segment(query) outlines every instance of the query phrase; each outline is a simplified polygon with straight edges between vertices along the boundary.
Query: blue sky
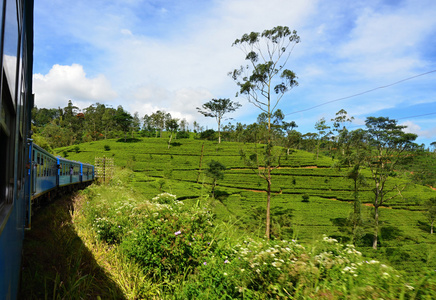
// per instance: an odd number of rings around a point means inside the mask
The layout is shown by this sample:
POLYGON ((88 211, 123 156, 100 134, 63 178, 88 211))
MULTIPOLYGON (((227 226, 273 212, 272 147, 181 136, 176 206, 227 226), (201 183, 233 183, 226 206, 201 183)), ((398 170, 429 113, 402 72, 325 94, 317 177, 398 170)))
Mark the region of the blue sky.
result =
POLYGON ((297 31, 302 40, 294 49, 287 67, 297 73, 299 85, 280 101, 279 107, 287 116, 286 121, 295 120, 301 132, 315 132, 314 124, 323 117, 329 122, 341 108, 355 118, 352 127, 362 125, 367 116, 395 118, 419 136, 418 143, 430 143, 436 140, 436 71, 436 47, 436 0, 370 0, 356 1, 268 0, 185 0, 79 0, 75 1, 39 0, 35 2, 34 82, 35 103, 39 108, 65 107, 69 99, 82 109, 97 101, 115 107, 121 105, 132 114, 137 111, 142 116, 163 109, 177 118, 185 118, 192 126, 193 120, 206 127, 216 129, 216 122, 199 114, 195 108, 214 98, 229 98, 242 104, 241 108, 230 116, 234 122, 253 123, 260 111, 242 97, 234 98, 238 88, 227 73, 244 63, 244 56, 240 49, 231 46, 234 40, 251 31, 261 31, 281 25, 297 31), (430 73, 383 88, 382 87, 426 72, 430 73), (354 97, 333 101, 374 89, 376 90, 354 97), (313 109, 309 108, 332 101, 313 109))

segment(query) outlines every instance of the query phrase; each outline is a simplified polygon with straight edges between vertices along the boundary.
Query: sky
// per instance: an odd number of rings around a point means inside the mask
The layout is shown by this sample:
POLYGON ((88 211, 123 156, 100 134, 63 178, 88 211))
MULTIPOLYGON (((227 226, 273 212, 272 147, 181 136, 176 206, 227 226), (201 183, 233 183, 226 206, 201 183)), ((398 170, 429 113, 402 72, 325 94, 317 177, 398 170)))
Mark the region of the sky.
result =
POLYGON ((285 121, 295 121, 301 133, 315 132, 315 123, 323 118, 329 122, 341 108, 355 118, 349 129, 361 128, 368 116, 396 118, 399 124, 407 126, 406 131, 418 134, 416 142, 427 146, 436 139, 436 0, 357 0, 353 1, 331 0, 144 0, 39 0, 35 3, 34 30, 34 80, 35 105, 39 108, 66 107, 69 100, 82 109, 97 102, 116 108, 120 105, 132 114, 138 112, 140 116, 162 110, 171 113, 172 117, 188 120, 191 130, 194 120, 206 128, 217 129, 216 121, 200 114, 196 108, 214 98, 228 98, 241 104, 241 108, 225 117, 233 118, 224 122, 252 124, 262 112, 242 96, 236 97, 237 86, 228 73, 246 63, 244 52, 231 44, 246 33, 263 31, 281 25, 297 31, 302 41, 295 46, 286 67, 295 72, 298 78, 298 85, 281 100, 278 106, 286 116, 285 121))

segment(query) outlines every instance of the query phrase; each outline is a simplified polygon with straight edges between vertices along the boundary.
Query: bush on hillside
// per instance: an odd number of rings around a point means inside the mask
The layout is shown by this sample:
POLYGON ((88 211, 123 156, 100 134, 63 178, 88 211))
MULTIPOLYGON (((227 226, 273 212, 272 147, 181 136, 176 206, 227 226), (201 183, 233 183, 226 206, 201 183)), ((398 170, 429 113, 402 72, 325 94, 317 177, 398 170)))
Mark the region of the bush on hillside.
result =
POLYGON ((209 130, 204 131, 200 133, 200 139, 211 140, 217 140, 218 138, 216 133, 213 129, 209 129, 209 130))
POLYGON ((177 133, 177 139, 185 139, 190 138, 190 133, 187 131, 180 131, 178 132, 177 133))

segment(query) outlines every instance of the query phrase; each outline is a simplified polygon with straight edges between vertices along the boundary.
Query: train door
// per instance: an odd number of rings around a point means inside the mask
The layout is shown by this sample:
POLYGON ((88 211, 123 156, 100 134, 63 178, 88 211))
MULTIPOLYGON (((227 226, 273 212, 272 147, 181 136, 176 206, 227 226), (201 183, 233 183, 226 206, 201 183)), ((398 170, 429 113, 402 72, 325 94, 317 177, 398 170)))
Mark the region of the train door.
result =
POLYGON ((62 166, 61 166, 59 158, 56 158, 56 168, 55 172, 56 176, 56 186, 59 187, 59 185, 60 181, 59 183, 61 172, 62 166))
POLYGON ((83 182, 83 165, 81 162, 80 167, 79 178, 79 182, 83 182))
POLYGON ((32 170, 31 175, 31 191, 33 195, 36 191, 36 187, 37 169, 37 154, 35 150, 36 149, 32 149, 32 155, 31 166, 32 170))
POLYGON ((73 181, 74 169, 72 165, 73 164, 69 164, 69 169, 70 179, 70 183, 74 182, 73 181))

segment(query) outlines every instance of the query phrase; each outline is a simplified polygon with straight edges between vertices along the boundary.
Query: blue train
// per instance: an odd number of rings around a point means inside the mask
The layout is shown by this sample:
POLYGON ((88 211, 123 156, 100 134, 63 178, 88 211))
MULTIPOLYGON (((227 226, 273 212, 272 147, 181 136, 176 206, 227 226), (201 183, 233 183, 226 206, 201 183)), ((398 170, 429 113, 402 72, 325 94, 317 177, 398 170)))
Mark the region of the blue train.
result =
POLYGON ((94 165, 68 160, 61 157, 56 157, 37 145, 29 141, 29 164, 27 165, 30 185, 29 209, 27 216, 27 227, 30 228, 31 224, 31 210, 32 206, 38 205, 41 201, 53 198, 60 194, 71 191, 75 189, 82 188, 92 183, 95 177, 94 165))
POLYGON ((31 113, 34 103, 34 96, 32 92, 33 57, 33 0, 0 0, 1 21, 0 26, 0 142, 0 299, 16 299, 18 291, 21 265, 21 253, 25 229, 30 227, 32 206, 43 199, 51 198, 56 194, 91 183, 94 178, 94 169, 92 165, 76 162, 53 156, 33 143, 31 137, 31 113))

